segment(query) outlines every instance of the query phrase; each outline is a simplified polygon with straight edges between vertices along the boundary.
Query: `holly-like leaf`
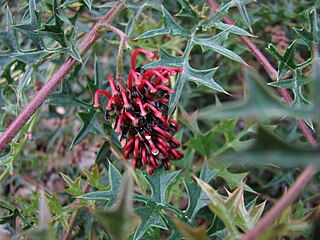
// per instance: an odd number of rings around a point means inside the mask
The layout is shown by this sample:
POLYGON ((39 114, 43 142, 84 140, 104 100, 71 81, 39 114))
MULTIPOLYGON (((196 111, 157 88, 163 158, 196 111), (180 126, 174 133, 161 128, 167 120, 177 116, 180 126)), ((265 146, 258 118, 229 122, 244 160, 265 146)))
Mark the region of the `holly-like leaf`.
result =
POLYGON ((238 121, 237 119, 233 119, 229 120, 223 121, 217 125, 214 129, 215 132, 223 134, 225 138, 225 143, 218 151, 214 153, 214 157, 220 154, 224 151, 230 148, 236 151, 242 150, 247 148, 247 147, 251 146, 253 140, 251 139, 243 139, 244 136, 248 134, 255 134, 256 130, 256 126, 255 124, 251 126, 246 127, 241 131, 237 133, 238 121))
POLYGON ((119 194, 122 182, 123 182, 122 177, 118 170, 109 162, 109 169, 108 174, 110 186, 110 190, 106 191, 99 191, 87 193, 80 196, 79 197, 80 199, 91 200, 102 200, 107 201, 107 205, 105 206, 109 206, 109 207, 114 205, 119 194))
MULTIPOLYGON (((239 198, 240 196, 241 198, 238 205, 237 204, 235 223, 238 227, 242 229, 242 231, 247 232, 251 230, 256 224, 260 218, 262 214, 267 200, 264 201, 258 205, 255 205, 256 198, 247 206, 245 206, 244 197, 244 192, 241 193, 243 194, 239 194, 239 198)), ((229 197, 232 195, 229 191, 228 193, 229 197)))
POLYGON ((138 223, 138 217, 134 214, 133 207, 133 189, 134 189, 132 176, 126 175, 125 174, 120 193, 115 204, 112 208, 104 209, 97 210, 94 215, 105 230, 113 235, 115 239, 124 239, 130 232, 138 223))
MULTIPOLYGON (((185 212, 187 216, 192 219, 195 219, 197 214, 200 209, 204 207, 210 203, 210 200, 202 189, 197 185, 193 182, 185 182, 184 180, 184 184, 186 188, 188 196, 188 206, 185 212)), ((199 178, 205 182, 208 183, 212 178, 218 174, 219 170, 215 169, 209 169, 208 166, 207 162, 204 162, 199 178)))
POLYGON ((49 37, 60 43, 62 47, 67 47, 68 45, 65 36, 63 28, 63 21, 60 17, 58 11, 60 11, 58 7, 59 7, 57 1, 58 0, 55 0, 53 4, 52 5, 52 16, 47 22, 38 32, 49 37))
POLYGON ((154 227, 163 229, 167 230, 168 229, 166 224, 164 220, 163 213, 160 211, 162 210, 164 206, 162 204, 158 204, 154 202, 148 201, 147 201, 146 205, 135 210, 137 215, 140 217, 141 222, 137 229, 136 230, 134 237, 134 239, 142 239, 142 238, 145 233, 150 227, 154 227))
POLYGON ((247 173, 233 173, 229 172, 226 168, 220 169, 218 176, 222 177, 228 184, 228 186, 232 189, 233 189, 239 186, 243 183, 244 178, 249 174, 247 173))
POLYGON ((234 25, 230 25, 222 22, 220 22, 216 23, 213 27, 221 30, 226 30, 230 31, 230 33, 238 35, 243 36, 253 37, 253 35, 245 30, 241 28, 234 25))
POLYGON ((226 154, 221 157, 225 160, 229 159, 238 163, 240 162, 244 164, 275 164, 281 166, 289 167, 298 166, 302 166, 312 164, 320 166, 320 161, 318 160, 320 155, 320 148, 313 148, 304 146, 294 145, 285 141, 269 131, 267 129, 260 127, 257 133, 257 137, 255 143, 249 148, 243 151, 237 152, 235 156, 235 154, 226 154))
POLYGON ((199 179, 195 177, 196 181, 209 198, 211 202, 209 209, 216 214, 223 223, 228 230, 228 234, 230 238, 237 239, 240 234, 237 229, 235 223, 236 210, 241 200, 241 195, 243 194, 243 190, 241 187, 237 189, 225 199, 214 189, 210 185, 199 179))
POLYGON ((68 47, 64 48, 60 48, 59 51, 59 53, 63 53, 68 55, 70 56, 79 62, 82 63, 82 59, 80 54, 78 50, 74 44, 73 43, 69 43, 68 47))
POLYGON ((29 0, 29 6, 28 4, 29 10, 29 23, 13 25, 16 30, 30 38, 34 43, 38 50, 39 49, 43 49, 43 44, 41 39, 37 30, 40 28, 40 13, 36 8, 36 4, 35 0, 29 0))
POLYGON ((245 1, 241 0, 234 0, 234 1, 236 4, 242 18, 247 26, 250 30, 252 32, 251 26, 251 22, 249 16, 245 7, 245 1))
MULTIPOLYGON (((295 107, 297 109, 303 109, 311 105, 307 99, 303 96, 302 83, 303 79, 302 72, 300 69, 297 69, 293 71, 293 80, 292 78, 293 83, 293 87, 292 89, 294 96, 293 103, 292 101, 291 106, 295 107)), ((305 122, 310 128, 314 130, 313 124, 311 118, 312 117, 305 117, 303 118, 305 122)))
POLYGON ((16 220, 20 215, 20 213, 18 209, 16 208, 12 208, 8 206, 6 206, 0 203, 0 209, 3 209, 7 211, 9 213, 5 215, 0 217, 0 224, 4 224, 8 223, 14 228, 16 228, 16 220))
POLYGON ((44 51, 26 52, 12 53, 11 56, 16 59, 20 61, 26 63, 24 64, 32 65, 36 64, 40 61, 44 59, 46 57, 53 54, 53 52, 51 52, 43 50, 44 51))
POLYGON ((154 171, 153 175, 144 175, 144 176, 148 182, 151 188, 151 193, 152 191, 150 198, 155 201, 161 203, 166 203, 166 197, 167 189, 169 185, 177 176, 180 172, 181 171, 176 171, 168 173, 165 173, 164 168, 159 168, 154 171))
POLYGON ((51 197, 49 194, 46 194, 46 196, 51 214, 53 215, 53 219, 54 219, 57 221, 62 223, 65 229, 68 229, 68 221, 70 216, 69 215, 63 208, 59 202, 59 201, 57 196, 55 192, 51 197))
POLYGON ((278 68, 278 74, 277 78, 280 79, 281 79, 288 70, 293 70, 297 68, 297 66, 295 62, 295 56, 296 42, 294 41, 290 46, 286 48, 285 52, 282 55, 273 44, 269 44, 267 49, 271 55, 272 55, 279 61, 278 68))
POLYGON ((83 192, 81 186, 81 178, 80 176, 75 180, 74 181, 68 176, 62 173, 60 173, 62 177, 66 182, 67 183, 69 188, 65 189, 65 192, 69 193, 71 195, 75 196, 79 196, 83 194, 83 192))
POLYGON ((176 81, 174 88, 174 92, 170 99, 169 108, 169 114, 171 114, 177 104, 183 89, 184 85, 186 81, 192 81, 200 85, 203 85, 217 91, 222 92, 226 92, 223 88, 212 79, 215 72, 217 68, 208 69, 204 70, 197 70, 193 68, 189 65, 188 59, 190 48, 188 48, 189 50, 185 52, 183 56, 179 57, 174 57, 165 51, 160 48, 160 59, 157 61, 146 65, 145 68, 153 68, 161 65, 178 68, 183 68, 183 72, 179 75, 176 81))
POLYGON ((245 5, 249 3, 254 2, 254 0, 233 0, 235 1, 223 2, 222 3, 216 11, 214 15, 210 17, 210 18, 203 26, 203 30, 205 31, 214 26, 223 19, 223 17, 227 14, 229 9, 232 7, 238 6, 237 7, 238 9, 242 18, 249 28, 251 30, 250 26, 251 26, 249 17, 245 8, 245 5))
MULTIPOLYGON (((161 1, 159 0, 144 0, 146 1, 141 1, 137 2, 129 1, 126 5, 128 8, 133 10, 134 12, 133 16, 130 19, 126 25, 126 28, 125 33, 129 36, 131 36, 132 33, 135 28, 139 28, 138 23, 136 20, 137 18, 138 20, 140 16, 145 8, 149 8, 158 10, 161 9, 161 1)), ((103 7, 108 5, 108 3, 104 4, 99 7, 103 7)))
POLYGON ((310 78, 306 78, 302 76, 298 79, 290 78, 283 80, 281 78, 281 80, 268 83, 268 85, 279 88, 292 89, 296 87, 297 86, 301 87, 311 82, 311 80, 310 78))
POLYGON ((86 169, 84 169, 82 170, 85 175, 87 176, 88 182, 90 185, 100 190, 104 189, 105 187, 102 183, 100 176, 100 174, 99 170, 98 165, 94 165, 91 172, 86 169))
POLYGON ((69 81, 64 81, 61 83, 60 90, 51 94, 48 99, 48 103, 52 105, 60 105, 64 106, 69 105, 82 104, 82 102, 77 99, 75 95, 74 97, 74 93, 71 88, 70 83, 69 81))
POLYGON ((216 149, 213 147, 212 146, 214 142, 217 138, 220 138, 219 134, 218 136, 214 131, 208 131, 208 132, 203 134, 199 134, 195 137, 189 140, 188 144, 187 142, 188 147, 190 147, 194 149, 203 156, 207 156, 206 157, 210 156, 214 153, 216 149))
POLYGON ((222 46, 223 41, 227 38, 229 34, 229 30, 227 29, 216 35, 208 38, 199 38, 195 37, 193 38, 193 42, 201 47, 203 51, 205 51, 209 49, 218 53, 233 60, 243 64, 247 65, 241 57, 232 51, 222 46))
POLYGON ((27 234, 28 238, 33 239, 43 240, 47 240, 47 239, 51 240, 55 239, 54 232, 53 234, 50 218, 51 218, 49 206, 46 198, 44 192, 41 192, 41 195, 39 203, 39 227, 36 229, 27 234))
POLYGON ((224 104, 220 107, 213 107, 211 106, 203 108, 198 111, 198 115, 199 119, 212 120, 217 119, 244 118, 262 118, 260 119, 269 118, 296 117, 302 118, 311 116, 311 111, 306 108, 302 109, 296 109, 287 105, 283 103, 276 97, 272 94, 270 92, 262 82, 263 82, 257 74, 247 71, 245 73, 245 79, 248 87, 248 91, 249 95, 244 103, 230 103, 224 104))
POLYGON ((307 43, 311 51, 312 44, 319 44, 320 40, 320 34, 318 24, 318 18, 317 11, 314 9, 309 12, 308 13, 309 28, 308 30, 305 28, 300 29, 296 28, 293 28, 298 35, 307 43))
POLYGON ((9 7, 7 7, 6 10, 5 14, 6 24, 6 31, 1 31, 0 34, 0 38, 3 42, 10 50, 14 51, 18 51, 17 42, 15 38, 14 31, 12 28, 13 22, 11 13, 9 7))
POLYGON ((232 1, 227 2, 229 3, 223 2, 216 11, 214 15, 202 26, 203 30, 206 31, 210 28, 215 25, 219 22, 221 22, 222 18, 227 14, 229 9, 232 5, 232 1))
POLYGON ((180 4, 181 8, 178 14, 175 15, 177 16, 190 17, 197 21, 198 21, 198 16, 195 11, 192 10, 191 7, 192 6, 189 1, 190 0, 178 0, 179 4, 180 4))
POLYGON ((98 112, 97 112, 94 110, 89 110, 89 112, 82 112, 78 113, 78 115, 80 118, 82 122, 82 125, 80 129, 74 138, 71 144, 70 148, 78 144, 85 138, 88 133, 94 133, 99 134, 105 137, 106 135, 104 130, 100 125, 97 118, 98 112))
POLYGON ((167 229, 167 226, 164 219, 166 218, 162 210, 166 209, 170 210, 172 207, 167 203, 166 198, 167 189, 169 185, 178 175, 181 171, 177 171, 166 174, 163 168, 159 168, 154 171, 152 176, 148 175, 144 175, 145 179, 146 178, 151 189, 151 196, 146 196, 148 197, 137 195, 135 197, 136 200, 144 202, 145 206, 136 209, 136 213, 140 216, 141 222, 134 235, 134 239, 139 239, 152 227, 167 229))
POLYGON ((2 76, 7 70, 8 69, 11 67, 14 62, 16 62, 16 60, 9 55, 3 55, 1 56, 0 54, 0 76, 2 76))
POLYGON ((146 32, 139 36, 138 37, 137 39, 141 39, 153 37, 161 35, 165 35, 168 34, 173 35, 177 35, 190 36, 191 34, 191 32, 189 30, 185 29, 182 27, 177 23, 176 22, 167 10, 162 6, 162 13, 164 21, 164 25, 162 28, 156 29, 151 30, 146 32))

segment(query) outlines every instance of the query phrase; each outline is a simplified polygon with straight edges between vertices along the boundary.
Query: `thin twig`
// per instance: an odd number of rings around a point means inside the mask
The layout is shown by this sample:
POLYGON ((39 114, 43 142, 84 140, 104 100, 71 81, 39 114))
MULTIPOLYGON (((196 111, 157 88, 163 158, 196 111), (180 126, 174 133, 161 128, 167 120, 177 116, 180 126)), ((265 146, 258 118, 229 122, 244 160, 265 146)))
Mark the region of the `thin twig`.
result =
MULTIPOLYGON (((73 212, 70 218, 68 229, 63 237, 63 240, 66 240, 70 238, 72 231, 73 228, 78 216, 79 212, 80 209, 77 209, 77 210, 73 212)), ((82 191, 83 193, 87 193, 90 187, 90 185, 88 181, 87 180, 84 186, 83 185, 82 191)), ((81 201, 80 199, 76 199, 74 203, 74 205, 76 205, 80 203, 81 201)))
POLYGON ((312 176, 316 174, 317 170, 315 166, 307 166, 304 170, 296 180, 294 184, 290 187, 287 193, 280 198, 277 202, 259 221, 251 231, 247 233, 243 236, 242 240, 253 240, 263 233, 263 231, 267 230, 268 228, 279 215, 298 197, 301 191, 305 188, 309 181, 312 176))
POLYGON ((128 43, 128 36, 123 32, 119 29, 111 25, 103 23, 102 23, 95 25, 95 28, 99 31, 104 28, 108 29, 119 35, 120 39, 120 43, 119 45, 117 61, 116 72, 116 79, 120 86, 124 87, 121 85, 125 84, 123 83, 122 64, 123 52, 124 48, 129 49, 131 48, 128 43))
MULTIPOLYGON (((74 58, 69 57, 66 61, 57 71, 52 77, 42 88, 36 96, 16 118, 12 122, 6 130, 0 137, 0 150, 1 152, 9 142, 22 127, 38 108, 43 104, 50 94, 64 78, 68 75, 78 62, 74 58)), ((101 34, 97 29, 93 28, 86 37, 80 44, 77 49, 82 56, 97 40, 101 34)), ((110 10, 96 25, 107 23, 105 24, 109 24, 119 13, 124 7, 125 3, 119 0, 110 10)))
MULTIPOLYGON (((277 81, 277 72, 272 66, 265 56, 262 53, 255 45, 255 44, 251 42, 249 38, 245 36, 238 37, 242 40, 251 51, 252 53, 263 67, 269 76, 273 81, 277 81)), ((305 122, 303 120, 297 119, 298 125, 300 129, 308 141, 312 146, 316 146, 317 142, 311 133, 305 122)), ((292 103, 292 99, 289 93, 286 89, 282 88, 278 88, 278 90, 284 99, 287 104, 291 104, 292 103)), ((219 7, 215 0, 208 0, 208 2, 211 7, 213 12, 215 12, 219 7)), ((227 16, 226 15, 223 19, 224 22, 228 24, 232 25, 236 24, 227 16)))

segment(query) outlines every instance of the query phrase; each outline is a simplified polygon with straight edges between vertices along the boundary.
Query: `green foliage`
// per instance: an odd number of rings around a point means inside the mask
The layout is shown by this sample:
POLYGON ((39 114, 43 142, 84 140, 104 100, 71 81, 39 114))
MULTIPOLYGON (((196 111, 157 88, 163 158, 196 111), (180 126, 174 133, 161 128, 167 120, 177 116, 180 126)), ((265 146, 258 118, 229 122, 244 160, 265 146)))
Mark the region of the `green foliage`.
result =
MULTIPOLYGON (((310 147, 295 118, 302 119, 307 125, 311 138, 319 139, 320 113, 318 107, 320 103, 319 61, 320 37, 318 19, 319 5, 317 1, 263 1, 241 0, 220 1, 216 10, 205 0, 160 0, 126 1, 126 7, 111 24, 124 32, 132 49, 123 53, 122 64, 118 67, 119 36, 110 31, 103 31, 100 39, 85 53, 80 55, 78 47, 93 27, 118 1, 103 3, 90 0, 14 0, 0 3, 0 135, 4 132, 13 120, 39 92, 66 60, 73 58, 79 63, 54 92, 48 96, 46 102, 24 125, 6 148, 0 152, 0 239, 240 239, 246 233, 251 231, 261 218, 295 181, 304 167, 311 165, 319 167, 319 146, 310 147), (92 108, 94 94, 99 88, 109 91, 108 76, 115 76, 120 67, 125 81, 130 70, 130 56, 138 46, 152 52, 156 57, 149 62, 142 55, 137 57, 136 64, 146 69, 164 66, 184 69, 179 75, 170 77, 170 86, 174 91, 168 104, 170 116, 179 122, 179 130, 175 136, 181 143, 185 157, 179 161, 171 161, 171 170, 156 168, 151 176, 145 169, 133 170, 131 160, 124 160, 123 151, 116 134, 104 115, 107 99, 100 98, 101 108, 92 108), (277 81, 271 82, 257 61, 255 48, 248 49, 240 40, 241 35, 248 37, 258 49, 267 49, 267 59, 276 70, 277 81), (275 91, 286 89, 293 98, 292 105, 286 104, 275 91), (228 24, 222 19, 228 15, 236 24, 228 24)), ((319 196, 320 182, 318 173, 300 194, 299 201, 293 201, 258 239, 315 239, 317 219, 319 219, 319 196)))

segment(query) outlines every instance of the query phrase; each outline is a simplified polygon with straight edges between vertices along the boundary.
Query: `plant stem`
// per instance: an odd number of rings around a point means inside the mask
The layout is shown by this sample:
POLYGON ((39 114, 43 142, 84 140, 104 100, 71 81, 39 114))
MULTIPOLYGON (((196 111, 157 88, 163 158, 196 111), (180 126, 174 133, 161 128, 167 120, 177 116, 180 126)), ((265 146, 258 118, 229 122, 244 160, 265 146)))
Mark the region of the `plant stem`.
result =
MULTIPOLYGON (((248 37, 244 36, 243 36, 238 37, 242 40, 251 51, 252 53, 263 67, 269 76, 273 81, 277 81, 277 71, 275 70, 267 59, 255 45, 250 41, 248 37)), ((298 125, 300 129, 308 141, 312 146, 316 146, 317 142, 311 133, 309 129, 304 121, 300 119, 297 119, 298 125)), ((287 104, 291 104, 292 103, 292 99, 289 93, 286 89, 282 88, 278 88, 278 90, 284 99, 287 104)), ((213 13, 214 12, 219 8, 217 2, 214 0, 207 0, 212 9, 213 13)), ((236 24, 227 16, 226 15, 223 19, 224 22, 228 24, 232 25, 236 24)))
MULTIPOLYGON (((70 238, 72 231, 72 230, 77 219, 79 213, 79 209, 75 211, 74 211, 71 216, 70 218, 69 225, 68 229, 63 237, 63 240, 66 240, 70 238)), ((82 189, 83 193, 87 193, 90 187, 90 185, 88 181, 86 181, 85 184, 82 189)), ((74 202, 74 204, 78 204, 82 201, 79 199, 78 199, 74 202)))
POLYGON ((9 168, 8 167, 4 170, 6 171, 3 171, 0 177, 0 184, 4 179, 9 173, 9 168))
POLYGON ((95 26, 95 27, 98 31, 103 28, 106 28, 110 30, 119 35, 120 39, 120 43, 119 45, 117 61, 116 72, 116 79, 118 83, 123 87, 125 87, 121 85, 125 84, 123 83, 122 64, 123 52, 124 48, 129 49, 131 48, 128 43, 128 38, 126 34, 119 29, 111 25, 103 23, 101 23, 95 26))
MULTIPOLYGON (((6 130, 0 137, 0 151, 4 149, 4 148, 8 143, 22 127, 37 109, 43 104, 50 94, 57 86, 71 71, 78 62, 74 59, 69 57, 66 61, 57 71, 52 77, 41 89, 36 96, 16 118, 12 122, 6 130)), ((79 53, 82 55, 94 44, 101 35, 101 34, 97 29, 93 28, 81 43, 79 44, 78 49, 79 53)), ((109 24, 119 13, 125 6, 125 2, 118 1, 110 10, 97 24, 109 24)))
POLYGON ((258 238, 256 237, 263 234, 263 233, 283 211, 288 206, 298 197, 300 193, 306 186, 314 174, 316 174, 317 170, 315 166, 307 166, 297 179, 293 185, 289 188, 288 192, 284 195, 280 199, 259 221, 251 231, 247 233, 243 236, 242 240, 253 240, 258 238))

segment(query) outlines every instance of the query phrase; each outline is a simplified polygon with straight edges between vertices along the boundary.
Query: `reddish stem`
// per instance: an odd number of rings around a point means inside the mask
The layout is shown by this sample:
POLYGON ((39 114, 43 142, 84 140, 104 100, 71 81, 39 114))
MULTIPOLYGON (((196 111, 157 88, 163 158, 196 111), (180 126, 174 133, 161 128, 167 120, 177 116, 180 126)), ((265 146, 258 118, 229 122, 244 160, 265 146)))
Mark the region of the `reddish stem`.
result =
POLYGON ((253 240, 255 239, 271 226, 274 221, 284 210, 288 206, 298 197, 300 193, 306 186, 312 177, 317 171, 315 166, 307 166, 304 170, 296 180, 294 184, 290 187, 286 194, 282 196, 280 200, 263 216, 251 231, 247 233, 243 236, 242 240, 253 240))
MULTIPOLYGON (((64 78, 68 75, 78 62, 74 58, 69 57, 66 61, 58 70, 52 77, 41 89, 36 96, 26 107, 11 123, 4 133, 0 137, 0 151, 3 150, 6 145, 24 125, 37 109, 43 104, 50 94, 64 78)), ((81 43, 78 47, 78 51, 82 56, 97 40, 101 34, 97 29, 93 28, 81 43)), ((110 23, 119 13, 125 6, 125 2, 118 1, 110 10, 97 24, 102 23, 110 23)))

